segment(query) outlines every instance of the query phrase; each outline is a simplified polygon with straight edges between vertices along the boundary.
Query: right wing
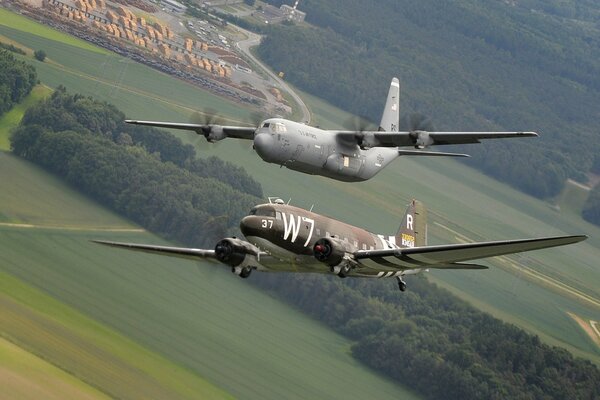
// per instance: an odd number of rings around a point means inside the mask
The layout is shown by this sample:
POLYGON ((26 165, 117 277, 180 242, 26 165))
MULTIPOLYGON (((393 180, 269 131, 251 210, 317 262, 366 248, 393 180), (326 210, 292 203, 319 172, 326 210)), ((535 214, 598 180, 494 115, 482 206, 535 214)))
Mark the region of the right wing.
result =
POLYGON ((215 141, 223 139, 226 137, 253 140, 256 127, 228 126, 214 124, 202 125, 204 124, 182 123, 151 121, 129 120, 124 121, 129 124, 149 126, 165 128, 194 131, 198 134, 204 135, 209 141, 215 141))
POLYGON ((215 250, 211 250, 190 248, 185 248, 153 245, 117 242, 96 240, 92 240, 92 242, 108 246, 122 248, 136 251, 182 258, 187 259, 196 260, 204 258, 212 259, 216 261, 215 250))
POLYGON ((389 267, 401 269, 426 268, 461 268, 461 262, 508 254, 566 245, 579 242, 588 238, 584 235, 576 235, 572 236, 566 236, 513 240, 443 245, 427 246, 408 248, 377 250, 361 250, 354 253, 355 260, 369 259, 373 262, 389 267))
POLYGON ((535 132, 466 132, 410 131, 399 132, 393 131, 331 131, 341 143, 371 147, 402 147, 413 146, 417 148, 423 148, 435 145, 465 144, 474 143, 479 143, 483 139, 534 137, 539 135, 535 132))

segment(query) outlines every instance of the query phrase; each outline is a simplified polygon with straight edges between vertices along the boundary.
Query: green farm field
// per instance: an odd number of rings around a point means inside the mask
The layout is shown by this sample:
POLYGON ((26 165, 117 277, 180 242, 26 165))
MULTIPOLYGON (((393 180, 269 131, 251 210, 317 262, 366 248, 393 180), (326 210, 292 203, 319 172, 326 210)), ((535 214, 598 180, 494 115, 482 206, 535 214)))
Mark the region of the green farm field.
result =
POLYGON ((10 150, 10 143, 9 139, 11 130, 19 124, 25 111, 32 105, 45 98, 51 94, 51 89, 46 86, 38 85, 33 88, 31 92, 22 102, 11 109, 11 110, 0 117, 0 150, 10 150))
MULTIPOLYGON (((587 223, 571 213, 561 214, 544 202, 522 194, 475 171, 460 163, 446 159, 413 159, 406 157, 397 161, 372 180, 366 183, 348 184, 300 174, 262 162, 248 147, 230 140, 211 147, 194 135, 176 132, 185 141, 197 144, 201 155, 215 155, 245 167, 261 182, 266 196, 279 195, 300 206, 309 207, 314 204, 317 211, 378 232, 395 232, 406 204, 414 196, 429 206, 431 242, 455 242, 459 240, 489 240, 560 234, 587 234, 591 237, 584 243, 559 249, 546 250, 492 261, 490 270, 473 272, 457 271, 433 271, 427 275, 434 281, 493 314, 539 335, 548 343, 565 347, 579 355, 600 363, 600 350, 566 313, 571 312, 588 319, 598 319, 600 294, 600 229, 587 223)), ((132 118, 164 118, 185 121, 189 118, 191 111, 209 106, 236 120, 243 120, 250 111, 148 68, 111 55, 104 56, 4 26, 0 23, 0 33, 31 48, 44 48, 56 64, 34 62, 42 81, 49 86, 66 85, 70 90, 94 95, 99 98, 116 104, 132 118)), ((315 116, 315 123, 323 127, 339 127, 349 116, 315 98, 305 96, 315 116)))
MULTIPOLYGON (((227 268, 113 250, 91 243, 91 239, 155 242, 161 241, 148 233, 124 229, 133 226, 81 196, 43 171, 7 153, 0 153, 0 178, 5 188, 31 200, 28 204, 30 213, 20 205, 20 222, 27 225, 0 223, 0 335, 18 344, 114 397, 121 398, 217 398, 231 396, 252 399, 287 398, 418 398, 394 383, 368 370, 349 355, 350 342, 231 274, 227 268), (68 228, 56 227, 56 220, 63 212, 61 204, 89 211, 69 221, 68 228), (46 181, 52 182, 43 197, 37 195, 38 185, 46 181), (54 212, 45 202, 47 197, 56 199, 54 212), (40 219, 38 207, 44 207, 49 220, 40 219), (19 176, 14 175, 15 166, 27 172, 19 176), (111 218, 114 229, 106 228, 106 219, 111 218), (146 388, 144 392, 135 393, 136 388, 146 388)), ((9 211, 18 205, 1 199, 0 208, 9 211)))

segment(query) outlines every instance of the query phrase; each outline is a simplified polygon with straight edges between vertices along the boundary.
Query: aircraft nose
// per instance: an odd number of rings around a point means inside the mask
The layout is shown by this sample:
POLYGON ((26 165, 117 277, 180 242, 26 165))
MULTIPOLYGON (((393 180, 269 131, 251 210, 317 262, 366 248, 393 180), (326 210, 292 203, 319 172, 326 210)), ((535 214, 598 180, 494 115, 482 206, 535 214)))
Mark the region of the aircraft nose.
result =
POLYGON ((261 225, 260 218, 253 216, 245 216, 240 222, 240 230, 244 236, 255 236, 260 229, 261 225))
POLYGON ((274 147, 274 140, 271 134, 267 133, 257 133, 254 138, 254 149, 263 160, 268 161, 273 157, 271 157, 274 147))

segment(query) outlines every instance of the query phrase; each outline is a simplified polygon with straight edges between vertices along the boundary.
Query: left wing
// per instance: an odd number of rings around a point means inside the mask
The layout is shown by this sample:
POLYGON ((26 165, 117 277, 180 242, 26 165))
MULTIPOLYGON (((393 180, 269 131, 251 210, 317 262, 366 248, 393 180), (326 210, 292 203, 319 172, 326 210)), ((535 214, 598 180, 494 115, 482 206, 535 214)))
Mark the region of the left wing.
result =
POLYGON ((110 241, 92 240, 92 242, 113 247, 123 248, 136 251, 170 256, 194 260, 205 258, 216 260, 215 250, 211 250, 190 248, 186 248, 152 245, 128 243, 114 242, 110 241))
POLYGON ((579 242, 587 239, 587 235, 576 235, 572 236, 566 236, 500 241, 459 244, 428 246, 408 248, 379 250, 361 250, 354 253, 354 258, 360 262, 361 259, 368 259, 380 264, 401 269, 412 268, 424 268, 473 269, 473 264, 460 264, 460 262, 539 249, 566 245, 579 242))
POLYGON ((242 139, 253 140, 256 127, 232 126, 213 124, 203 124, 183 123, 152 121, 129 120, 125 120, 126 123, 131 124, 157 127, 193 131, 206 137, 208 141, 212 142, 221 140, 227 137, 242 139))

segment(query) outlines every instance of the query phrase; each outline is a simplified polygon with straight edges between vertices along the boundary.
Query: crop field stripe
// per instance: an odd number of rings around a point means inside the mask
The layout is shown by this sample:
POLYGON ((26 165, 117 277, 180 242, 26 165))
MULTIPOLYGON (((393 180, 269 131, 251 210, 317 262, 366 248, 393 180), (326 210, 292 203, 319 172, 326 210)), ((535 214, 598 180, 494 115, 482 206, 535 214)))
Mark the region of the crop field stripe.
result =
POLYGON ((25 17, 0 7, 0 24, 5 26, 24 31, 43 37, 67 44, 76 47, 102 54, 108 54, 108 51, 99 47, 93 45, 87 42, 38 23, 25 17))
POLYGON ((83 195, 77 192, 55 176, 44 171, 35 165, 6 152, 0 152, 0 181, 2 185, 0 192, 0 223, 12 226, 13 231, 18 229, 14 226, 25 225, 58 227, 63 226, 73 229, 78 227, 100 229, 139 229, 139 227, 96 204, 83 195))
POLYGON ((34 289, 8 274, 0 272, 0 323, 2 335, 8 337, 46 359, 51 360, 62 369, 82 380, 96 387, 100 387, 112 397, 172 398, 193 398, 198 395, 207 398, 227 398, 226 393, 187 371, 163 358, 145 349, 128 339, 34 289))
MULTIPOLYGON (((86 79, 93 82, 97 82, 110 87, 128 92, 136 95, 142 97, 182 110, 189 113, 196 112, 197 110, 180 103, 155 95, 149 92, 138 89, 119 83, 95 77, 67 67, 61 64, 54 62, 48 63, 48 65, 62 72, 86 79)), ((243 124, 246 122, 230 118, 224 118, 228 123, 237 124, 243 124)))
POLYGON ((90 400, 97 399, 102 400, 111 398, 95 388, 79 380, 68 373, 0 336, 0 358, 2 362, 0 366, 0 386, 2 390, 0 397, 9 396, 13 399, 46 399, 51 400, 74 399, 90 400))

